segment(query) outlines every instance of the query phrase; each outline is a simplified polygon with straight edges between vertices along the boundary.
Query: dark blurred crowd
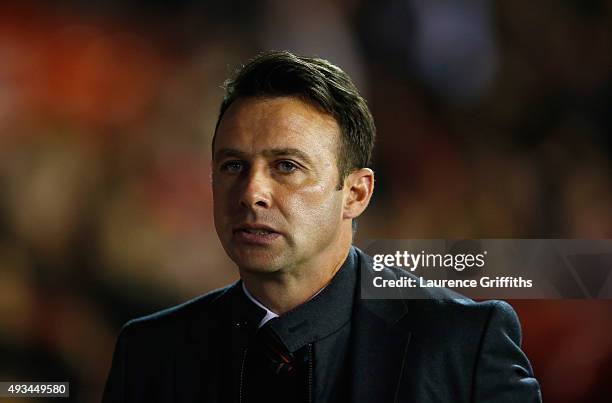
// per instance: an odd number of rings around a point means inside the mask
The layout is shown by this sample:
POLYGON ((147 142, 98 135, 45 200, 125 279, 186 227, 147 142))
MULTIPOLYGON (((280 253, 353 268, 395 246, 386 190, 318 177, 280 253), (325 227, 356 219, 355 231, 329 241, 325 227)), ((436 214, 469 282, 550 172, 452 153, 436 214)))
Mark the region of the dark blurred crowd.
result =
MULTIPOLYGON (((238 65, 264 49, 284 49, 325 58, 347 70, 368 100, 378 127, 374 169, 377 177, 374 201, 359 222, 357 242, 374 238, 612 238, 612 1, 448 1, 444 0, 226 1, 119 1, 93 2, 63 0, 55 2, 3 2, 0 6, 0 380, 71 381, 72 401, 98 402, 119 328, 126 320, 185 300, 237 279, 236 271, 224 253, 214 231, 210 182, 210 143, 223 91, 220 84, 238 65)), ((524 346, 533 363, 547 402, 609 402, 612 396, 612 301, 510 301, 519 313, 524 329, 524 346)))

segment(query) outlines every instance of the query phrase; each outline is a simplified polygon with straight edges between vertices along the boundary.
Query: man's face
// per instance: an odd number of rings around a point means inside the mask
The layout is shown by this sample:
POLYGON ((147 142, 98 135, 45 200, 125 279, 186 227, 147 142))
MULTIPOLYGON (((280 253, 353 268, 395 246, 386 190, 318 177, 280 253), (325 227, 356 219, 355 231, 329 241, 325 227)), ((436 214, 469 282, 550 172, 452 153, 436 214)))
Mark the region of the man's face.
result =
POLYGON ((232 260, 243 270, 260 273, 292 270, 312 264, 325 264, 325 256, 334 256, 343 245, 341 235, 343 192, 336 190, 339 179, 337 164, 337 150, 340 139, 340 130, 334 118, 292 96, 271 98, 248 98, 235 101, 225 113, 217 130, 213 153, 213 193, 215 226, 222 245, 232 260))

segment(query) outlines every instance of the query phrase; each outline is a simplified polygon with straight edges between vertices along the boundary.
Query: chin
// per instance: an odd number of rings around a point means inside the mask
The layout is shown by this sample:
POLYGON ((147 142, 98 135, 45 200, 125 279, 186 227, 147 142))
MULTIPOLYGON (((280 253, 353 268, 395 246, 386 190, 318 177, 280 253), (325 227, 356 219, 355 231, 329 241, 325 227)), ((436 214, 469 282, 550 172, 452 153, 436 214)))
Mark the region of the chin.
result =
POLYGON ((278 254, 272 254, 268 251, 262 251, 254 250, 248 251, 244 250, 236 251, 230 254, 230 257, 240 269, 253 273, 271 273, 279 270, 280 264, 278 254))

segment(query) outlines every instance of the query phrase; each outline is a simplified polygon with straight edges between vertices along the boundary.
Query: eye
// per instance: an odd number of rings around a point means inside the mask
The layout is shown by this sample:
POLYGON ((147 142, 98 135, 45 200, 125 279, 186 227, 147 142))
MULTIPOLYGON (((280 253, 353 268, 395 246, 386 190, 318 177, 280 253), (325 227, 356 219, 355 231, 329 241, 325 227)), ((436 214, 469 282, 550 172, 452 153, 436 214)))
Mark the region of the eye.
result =
POLYGON ((277 166, 278 170, 282 172, 283 173, 290 173, 294 171, 298 168, 296 164, 288 160, 278 161, 277 166))
POLYGON ((233 174, 240 173, 242 170, 244 166, 243 162, 235 160, 231 160, 233 161, 228 161, 224 163, 220 166, 220 170, 224 172, 232 173, 233 174))

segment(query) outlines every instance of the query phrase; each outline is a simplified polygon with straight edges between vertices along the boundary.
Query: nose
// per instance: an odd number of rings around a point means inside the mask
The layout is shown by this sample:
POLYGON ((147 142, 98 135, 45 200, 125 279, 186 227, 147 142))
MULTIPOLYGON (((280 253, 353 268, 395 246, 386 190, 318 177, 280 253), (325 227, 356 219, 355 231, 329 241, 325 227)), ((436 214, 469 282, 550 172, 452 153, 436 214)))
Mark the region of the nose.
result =
POLYGON ((253 166, 245 180, 243 190, 240 199, 240 205, 243 207, 252 209, 259 208, 269 208, 271 205, 271 188, 270 179, 266 171, 263 167, 259 167, 253 166))

